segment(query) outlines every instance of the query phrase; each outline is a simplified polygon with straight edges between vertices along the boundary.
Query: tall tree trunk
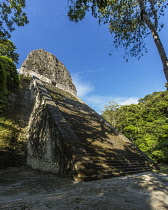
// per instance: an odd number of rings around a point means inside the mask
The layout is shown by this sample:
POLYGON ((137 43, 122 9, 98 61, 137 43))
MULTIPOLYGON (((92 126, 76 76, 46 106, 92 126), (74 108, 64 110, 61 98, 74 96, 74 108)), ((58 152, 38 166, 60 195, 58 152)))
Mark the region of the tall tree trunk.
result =
POLYGON ((155 43, 159 53, 163 66, 164 72, 167 82, 168 84, 168 61, 165 50, 163 46, 157 31, 155 30, 151 30, 153 37, 155 43))
MULTIPOLYGON (((168 84, 168 58, 167 58, 165 50, 161 41, 159 35, 157 31, 157 26, 154 24, 152 22, 148 16, 145 10, 144 1, 142 0, 138 0, 139 5, 141 10, 141 14, 143 15, 143 20, 150 30, 151 32, 155 43, 161 59, 163 66, 164 73, 166 78, 168 84)), ((154 20, 155 19, 158 17, 154 16, 154 20)), ((155 22, 157 21, 156 19, 155 22)))

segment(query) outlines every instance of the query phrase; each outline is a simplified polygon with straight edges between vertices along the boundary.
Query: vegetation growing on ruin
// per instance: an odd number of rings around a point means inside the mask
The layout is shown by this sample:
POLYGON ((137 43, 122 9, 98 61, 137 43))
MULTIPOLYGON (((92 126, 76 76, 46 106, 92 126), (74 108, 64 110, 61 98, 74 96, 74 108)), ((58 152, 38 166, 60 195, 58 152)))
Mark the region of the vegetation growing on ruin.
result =
POLYGON ((0 117, 0 144, 1 150, 4 150, 8 148, 13 149, 17 148, 18 146, 17 140, 19 131, 19 127, 18 124, 11 119, 7 117, 0 117))
POLYGON ((63 100, 64 97, 66 97, 76 101, 79 101, 77 97, 73 96, 71 93, 64 90, 58 88, 54 86, 47 83, 45 83, 45 85, 49 93, 54 100, 63 100))
MULTIPOLYGON (((30 81, 30 78, 24 77, 22 74, 19 78, 16 71, 16 74, 17 77, 15 86, 18 88, 13 91, 8 89, 7 83, 3 81, 5 85, 1 89, 0 95, 1 99, 0 108, 0 158, 0 168, 5 168, 9 166, 16 166, 20 165, 25 164, 25 156, 27 144, 24 139, 22 135, 21 124, 20 120, 18 116, 20 115, 19 110, 20 110, 22 105, 20 102, 22 100, 23 94, 22 94, 26 89, 29 85, 30 81)), ((0 77, 1 78, 1 84, 3 84, 2 79, 4 77, 0 77)))
POLYGON ((7 106, 7 98, 10 93, 14 92, 18 89, 19 85, 19 80, 15 64, 13 63, 12 59, 9 58, 5 56, 1 56, 0 54, 0 83, 1 87, 0 90, 0 113, 5 110, 5 109, 7 106))

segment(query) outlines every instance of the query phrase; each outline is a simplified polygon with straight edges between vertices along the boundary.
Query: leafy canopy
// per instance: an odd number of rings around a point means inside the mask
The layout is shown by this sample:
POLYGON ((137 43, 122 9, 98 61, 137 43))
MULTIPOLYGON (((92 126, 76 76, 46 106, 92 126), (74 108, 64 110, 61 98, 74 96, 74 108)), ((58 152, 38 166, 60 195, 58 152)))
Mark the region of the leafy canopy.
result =
POLYGON ((3 39, 7 39, 11 37, 11 32, 15 30, 15 25, 19 26, 23 26, 28 23, 27 13, 23 12, 23 8, 25 7, 25 0, 1 0, 0 5, 0 38, 3 39))
POLYGON ((113 127, 116 127, 117 116, 116 113, 117 113, 116 110, 120 107, 119 104, 118 105, 116 101, 112 101, 107 104, 109 105, 105 105, 104 109, 102 113, 102 117, 106 119, 113 127))
POLYGON ((128 138, 133 142, 144 152, 151 158, 159 162, 164 163, 168 163, 168 111, 167 107, 168 101, 168 91, 163 91, 161 92, 155 92, 144 97, 144 98, 140 99, 138 104, 125 105, 118 108, 114 110, 114 101, 111 105, 106 106, 102 113, 102 115, 107 121, 111 123, 115 120, 115 124, 116 129, 124 134, 128 138), (111 120, 111 116, 113 116, 114 120, 111 120), (111 112, 110 111, 110 106, 112 107, 111 112))
POLYGON ((15 64, 13 63, 12 59, 8 58, 9 57, 1 56, 0 54, 0 113, 4 111, 7 105, 7 97, 9 93, 14 92, 18 89, 19 85, 19 80, 15 64))
POLYGON ((113 43, 115 48, 122 46, 125 50, 127 57, 134 56, 140 58, 143 54, 144 51, 147 52, 147 49, 144 40, 150 33, 150 31, 148 27, 145 23, 143 19, 143 12, 141 7, 140 9, 140 3, 143 3, 145 9, 145 13, 155 27, 155 28, 160 30, 163 26, 162 22, 158 27, 158 21, 160 16, 164 15, 164 10, 167 6, 168 0, 69 0, 69 10, 68 15, 71 21, 77 22, 85 18, 87 12, 91 11, 92 16, 98 19, 99 24, 108 24, 109 30, 112 35, 113 35, 114 39, 113 43))
POLYGON ((0 39, 0 55, 5 56, 12 59, 16 64, 18 63, 19 55, 15 52, 16 48, 16 47, 13 43, 12 41, 5 39, 0 39))
POLYGON ((17 88, 18 90, 19 84, 19 80, 18 75, 15 64, 13 63, 12 59, 9 58, 4 56, 0 56, 1 70, 2 71, 4 76, 3 77, 5 81, 6 87, 9 93, 10 92, 14 92, 17 88))

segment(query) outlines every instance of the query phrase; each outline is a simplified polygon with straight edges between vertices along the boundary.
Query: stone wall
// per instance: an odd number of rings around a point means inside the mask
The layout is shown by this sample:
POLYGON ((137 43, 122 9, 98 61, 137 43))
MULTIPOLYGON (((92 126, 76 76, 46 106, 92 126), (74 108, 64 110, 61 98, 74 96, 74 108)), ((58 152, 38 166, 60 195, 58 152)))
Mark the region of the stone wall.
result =
POLYGON ((83 147, 81 143, 68 124, 60 112, 58 108, 42 83, 38 78, 34 77, 33 76, 31 84, 31 97, 35 102, 33 111, 31 115, 29 124, 28 147, 28 153, 27 164, 34 169, 38 169, 39 170, 71 177, 78 180, 82 179, 90 175, 96 174, 93 163, 86 151, 83 147))
POLYGON ((59 88, 69 92, 74 95, 78 94, 77 93, 76 89, 73 83, 70 75, 68 71, 62 62, 59 61, 55 56, 50 53, 43 50, 44 49, 41 49, 37 50, 31 51, 27 58, 23 63, 20 70, 20 74, 23 74, 27 76, 33 76, 33 75, 37 77, 41 80, 51 84, 59 88))

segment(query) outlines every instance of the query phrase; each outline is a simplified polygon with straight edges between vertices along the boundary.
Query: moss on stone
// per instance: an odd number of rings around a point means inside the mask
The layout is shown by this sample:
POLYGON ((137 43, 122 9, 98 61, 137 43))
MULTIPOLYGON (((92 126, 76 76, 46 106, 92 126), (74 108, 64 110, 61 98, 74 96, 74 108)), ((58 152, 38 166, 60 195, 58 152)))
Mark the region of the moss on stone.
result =
POLYGON ((47 88, 48 91, 51 96, 54 100, 62 100, 66 97, 67 98, 69 98, 76 101, 79 101, 75 96, 68 92, 64 90, 58 88, 54 86, 47 83, 44 83, 46 88, 47 88))

